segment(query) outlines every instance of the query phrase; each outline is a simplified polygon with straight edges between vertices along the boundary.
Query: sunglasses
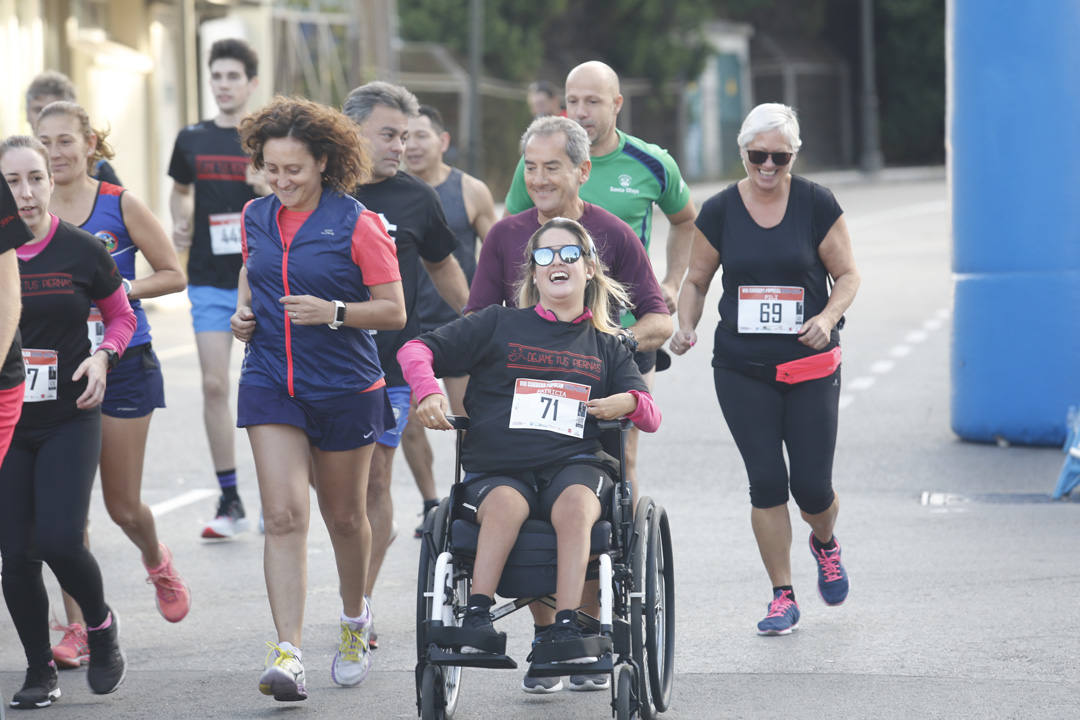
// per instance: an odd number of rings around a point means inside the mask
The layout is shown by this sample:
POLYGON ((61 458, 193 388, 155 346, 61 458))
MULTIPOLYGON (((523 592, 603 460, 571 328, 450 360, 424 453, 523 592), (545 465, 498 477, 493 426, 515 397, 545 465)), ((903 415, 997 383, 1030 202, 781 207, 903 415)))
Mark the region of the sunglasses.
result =
POLYGON ((549 247, 537 248, 533 250, 532 256, 534 263, 538 266, 549 266, 554 260, 556 252, 564 263, 569 264, 574 263, 581 258, 584 253, 582 248, 577 245, 565 245, 557 248, 549 247))
POLYGON ((794 153, 786 152, 770 152, 758 150, 747 150, 747 158, 749 162, 756 165, 763 165, 771 154, 773 162, 776 166, 783 166, 789 163, 794 153))

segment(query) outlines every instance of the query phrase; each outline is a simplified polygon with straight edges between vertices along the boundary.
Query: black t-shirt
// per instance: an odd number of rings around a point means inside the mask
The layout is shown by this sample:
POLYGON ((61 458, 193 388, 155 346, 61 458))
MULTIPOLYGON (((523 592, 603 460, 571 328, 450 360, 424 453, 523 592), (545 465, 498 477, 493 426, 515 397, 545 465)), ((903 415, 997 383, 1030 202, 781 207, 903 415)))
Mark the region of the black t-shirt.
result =
MULTIPOLYGON (((721 318, 715 333, 713 366, 730 368, 732 359, 780 363, 821 352, 803 344, 792 334, 739 334, 738 329, 739 286, 793 286, 805 289, 803 322, 822 312, 828 300, 827 271, 818 254, 819 246, 842 211, 831 190, 793 174, 786 213, 780 223, 773 228, 763 228, 753 221, 734 183, 705 202, 695 224, 721 256, 723 292, 718 307, 721 318)), ((839 331, 834 328, 828 350, 839 342, 839 331)))
POLYGON ((597 331, 588 319, 574 323, 546 320, 532 308, 514 308, 492 305, 419 337, 432 350, 436 377, 471 375, 463 403, 471 422, 463 444, 462 465, 471 472, 517 471, 562 461, 576 455, 599 450, 598 429, 595 419, 586 415, 582 439, 548 430, 509 428, 517 379, 556 380, 590 386, 589 400, 631 390, 649 391, 630 352, 615 336, 597 331))
POLYGON ((90 174, 92 177, 101 181, 122 187, 122 184, 114 169, 108 161, 102 158, 98 161, 90 174))
MULTIPOLYGON (((8 251, 12 251, 32 239, 33 235, 18 214, 18 208, 7 182, 0 180, 0 251, 0 255, 8 251)), ((0 390, 10 389, 23 381, 24 371, 19 332, 17 328, 13 341, 6 353, 6 357, 0 367, 0 390)))
POLYGON ((238 285, 238 276, 242 263, 239 238, 239 215, 248 201, 258 196, 246 180, 246 169, 250 161, 241 148, 237 128, 221 128, 210 119, 182 129, 175 143, 168 174, 179 184, 194 185, 194 233, 188 260, 188 278, 190 284, 212 286, 225 289, 235 289, 238 285), (211 234, 211 216, 214 216, 214 232, 218 235, 217 252, 211 234), (231 242, 219 241, 227 236, 231 242))
MULTIPOLYGON (((91 301, 107 298, 121 286, 121 276, 111 256, 99 239, 68 223, 60 221, 48 245, 35 256, 20 263, 23 308, 20 323, 24 349, 56 352, 56 399, 24 403, 19 427, 42 427, 65 420, 78 412, 74 402, 85 390, 87 382, 85 376, 77 382, 70 380, 76 369, 91 353, 86 321, 91 301)), ((36 369, 40 373, 50 372, 46 364, 36 369)))
POLYGON ((353 194, 366 208, 379 215, 388 233, 395 241, 407 315, 406 327, 399 331, 379 331, 375 336, 380 361, 388 386, 402 386, 406 384, 396 359, 396 352, 402 345, 420 334, 420 313, 418 303, 419 274, 426 272, 420 259, 435 263, 444 260, 458 246, 454 236, 449 228, 438 195, 427 183, 400 171, 391 178, 358 187, 353 194))

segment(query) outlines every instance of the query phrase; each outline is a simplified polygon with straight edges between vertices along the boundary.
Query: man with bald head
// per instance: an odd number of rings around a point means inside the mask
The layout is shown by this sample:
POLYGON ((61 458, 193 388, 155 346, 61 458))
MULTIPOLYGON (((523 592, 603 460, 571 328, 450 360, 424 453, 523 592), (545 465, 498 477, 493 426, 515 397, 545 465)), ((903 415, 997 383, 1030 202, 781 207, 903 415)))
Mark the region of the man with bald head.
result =
MULTIPOLYGON (((567 76, 565 85, 566 115, 585 129, 590 143, 591 172, 579 191, 581 199, 605 209, 628 224, 648 251, 650 241, 654 203, 666 214, 671 226, 667 239, 665 276, 660 285, 668 309, 673 313, 680 285, 688 266, 690 248, 695 232, 696 209, 677 165, 666 150, 617 130, 616 121, 623 104, 617 73, 603 62, 589 61, 576 66, 567 76)), ((525 184, 525 157, 519 162, 506 202, 506 215, 520 213, 533 205, 525 184)), ((627 475, 636 483, 636 453, 638 433, 635 427, 628 436, 626 457, 627 475)), ((654 350, 635 356, 640 369, 651 389, 657 354, 654 350)), ((633 325, 633 318, 624 314, 623 327, 633 325)))

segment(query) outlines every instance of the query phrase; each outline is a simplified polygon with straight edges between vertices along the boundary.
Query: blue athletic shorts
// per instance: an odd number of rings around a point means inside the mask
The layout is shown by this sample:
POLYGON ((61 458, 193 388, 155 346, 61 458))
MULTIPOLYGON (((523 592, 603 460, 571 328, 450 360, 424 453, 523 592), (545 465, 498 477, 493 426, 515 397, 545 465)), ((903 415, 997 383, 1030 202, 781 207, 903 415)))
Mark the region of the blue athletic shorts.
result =
POLYGON ((118 364, 107 376, 105 397, 101 407, 103 415, 118 418, 139 418, 150 414, 155 408, 165 408, 163 376, 160 367, 160 363, 149 342, 135 346, 128 346, 118 364))
POLYGON ((385 429, 392 426, 395 418, 385 388, 341 395, 327 399, 306 401, 288 395, 287 390, 266 388, 240 383, 238 397, 237 427, 246 427, 264 424, 281 424, 294 426, 304 431, 313 446, 325 451, 343 451, 352 450, 375 442, 385 429))
POLYGON ((225 289, 209 286, 188 285, 187 291, 191 307, 191 313, 195 332, 231 332, 230 318, 236 312, 237 295, 237 289, 225 289))
POLYGON ((410 406, 411 388, 407 385, 386 388, 392 408, 394 422, 393 426, 388 425, 386 430, 376 441, 381 445, 393 448, 397 448, 400 444, 402 435, 407 424, 410 406))

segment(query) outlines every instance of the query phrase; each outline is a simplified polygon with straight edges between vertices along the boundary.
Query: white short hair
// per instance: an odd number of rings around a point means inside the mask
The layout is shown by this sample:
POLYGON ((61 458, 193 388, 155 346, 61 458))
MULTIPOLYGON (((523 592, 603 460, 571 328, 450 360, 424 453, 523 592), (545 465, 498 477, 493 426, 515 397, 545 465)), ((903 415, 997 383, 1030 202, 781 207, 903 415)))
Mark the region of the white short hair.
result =
POLYGON ((779 130, 794 152, 798 152, 801 146, 799 123, 794 109, 784 104, 778 103, 763 103, 752 109, 743 122, 737 140, 740 150, 745 149, 754 138, 763 133, 775 130, 779 130))

